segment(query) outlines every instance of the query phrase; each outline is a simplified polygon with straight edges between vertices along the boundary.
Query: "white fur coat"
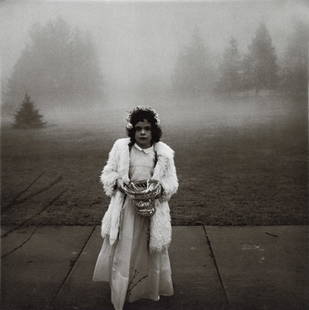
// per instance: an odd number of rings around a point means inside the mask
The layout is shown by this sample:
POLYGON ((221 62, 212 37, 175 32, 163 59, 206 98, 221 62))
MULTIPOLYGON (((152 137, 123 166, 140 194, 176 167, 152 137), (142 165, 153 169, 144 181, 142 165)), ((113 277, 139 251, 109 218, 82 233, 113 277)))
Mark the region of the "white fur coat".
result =
MULTIPOLYGON (((157 154, 157 161, 152 178, 160 182, 164 191, 162 198, 155 200, 156 212, 151 218, 150 225, 150 242, 149 246, 151 251, 161 251, 163 248, 168 247, 171 241, 171 224, 170 211, 168 201, 178 188, 178 181, 174 161, 174 151, 166 144, 162 142, 154 143, 154 148, 157 154)), ((117 139, 111 150, 106 164, 104 167, 100 177, 105 192, 107 196, 111 197, 109 206, 102 220, 101 230, 101 234, 104 239, 106 235, 109 235, 110 245, 114 244, 118 237, 121 211, 124 201, 124 194, 115 187, 117 179, 121 178, 125 180, 129 180, 129 148, 130 138, 117 139)))

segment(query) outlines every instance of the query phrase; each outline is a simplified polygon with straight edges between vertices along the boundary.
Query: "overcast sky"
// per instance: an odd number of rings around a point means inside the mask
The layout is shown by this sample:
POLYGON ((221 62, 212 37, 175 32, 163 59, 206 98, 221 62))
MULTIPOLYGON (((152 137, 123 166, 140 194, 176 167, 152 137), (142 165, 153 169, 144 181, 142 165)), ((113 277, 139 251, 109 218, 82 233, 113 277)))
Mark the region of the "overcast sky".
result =
POLYGON ((210 1, 194 2, 172 1, 168 2, 144 1, 111 2, 97 1, 15 1, 0 1, 0 9, 2 77, 5 81, 9 76, 12 68, 29 38, 28 33, 31 26, 37 22, 44 24, 49 20, 61 16, 72 26, 76 26, 83 30, 89 30, 92 35, 100 56, 102 69, 109 80, 140 81, 147 76, 159 78, 171 70, 179 51, 185 46, 189 44, 194 28, 198 28, 205 43, 215 55, 220 55, 232 35, 238 40, 241 51, 246 51, 247 46, 252 38, 259 23, 265 22, 272 36, 274 44, 279 53, 285 45, 293 20, 300 19, 309 21, 309 8, 305 1, 254 1, 250 0, 242 1, 210 1))

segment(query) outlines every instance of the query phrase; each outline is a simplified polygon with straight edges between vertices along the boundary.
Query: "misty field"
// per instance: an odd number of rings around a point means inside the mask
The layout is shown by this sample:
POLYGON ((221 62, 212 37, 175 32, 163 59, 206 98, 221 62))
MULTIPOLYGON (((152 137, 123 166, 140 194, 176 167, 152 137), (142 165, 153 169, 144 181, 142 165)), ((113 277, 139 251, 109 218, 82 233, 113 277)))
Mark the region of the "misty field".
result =
MULTIPOLYGON (((250 225, 303 224, 308 223, 307 194, 307 111, 304 99, 291 100, 278 96, 243 97, 230 99, 200 100, 183 100, 176 103, 161 102, 156 106, 161 116, 164 135, 162 140, 168 143, 176 152, 175 161, 180 184, 179 191, 172 199, 170 203, 173 224, 193 224, 200 220, 209 225, 250 225)), ((57 123, 55 115, 47 128, 39 130, 16 130, 3 123, 2 134, 2 224, 17 224, 29 219, 31 223, 44 224, 75 224, 86 225, 99 224, 108 204, 99 181, 99 176, 113 142, 117 138, 125 135, 123 120, 125 116, 121 108, 115 109, 111 107, 95 111, 87 111, 80 115, 67 113, 68 121, 62 120, 57 123)))

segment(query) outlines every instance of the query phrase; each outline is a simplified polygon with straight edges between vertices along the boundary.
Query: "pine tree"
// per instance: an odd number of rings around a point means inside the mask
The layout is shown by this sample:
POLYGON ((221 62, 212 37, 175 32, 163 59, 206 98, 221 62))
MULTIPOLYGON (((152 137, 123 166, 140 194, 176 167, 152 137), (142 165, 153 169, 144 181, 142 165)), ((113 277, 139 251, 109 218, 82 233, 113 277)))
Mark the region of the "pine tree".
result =
POLYGON ((96 48, 92 40, 90 33, 85 33, 77 29, 73 30, 72 28, 66 21, 60 18, 48 22, 44 25, 34 24, 29 33, 29 40, 14 66, 12 73, 7 82, 6 91, 3 96, 4 107, 3 112, 10 113, 15 111, 25 92, 28 91, 43 104, 52 104, 57 106, 74 103, 74 105, 85 102, 89 105, 99 99, 101 100, 103 95, 103 79, 99 64, 99 56, 96 52, 96 48))
POLYGON ((249 52, 244 58, 243 66, 244 76, 245 81, 248 88, 254 88, 257 94, 261 89, 273 89, 276 87, 278 80, 278 72, 277 57, 273 46, 271 37, 264 23, 260 25, 257 30, 254 38, 249 46, 249 52))
POLYGON ((31 100, 31 97, 26 93, 20 109, 16 112, 15 117, 15 122, 13 126, 15 128, 23 129, 34 128, 40 128, 44 127, 46 123, 42 121, 42 117, 43 117, 34 106, 34 104, 31 100))
POLYGON ((241 74, 240 69, 241 71, 241 58, 238 50, 238 46, 237 42, 234 38, 230 38, 229 46, 224 50, 223 59, 220 67, 221 75, 217 86, 219 90, 225 92, 229 94, 233 91, 240 91, 241 74))

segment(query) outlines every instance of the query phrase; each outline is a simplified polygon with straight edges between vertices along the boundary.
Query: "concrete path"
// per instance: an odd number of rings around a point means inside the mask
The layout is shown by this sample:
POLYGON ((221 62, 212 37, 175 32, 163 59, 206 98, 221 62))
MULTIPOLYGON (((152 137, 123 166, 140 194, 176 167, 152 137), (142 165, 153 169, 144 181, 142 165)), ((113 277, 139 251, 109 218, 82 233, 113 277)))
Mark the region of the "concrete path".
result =
POLYGON ((220 272, 225 290, 227 294, 230 305, 234 309, 246 309, 246 305, 250 305, 250 310, 253 309, 309 309, 309 271, 308 267, 309 257, 309 240, 308 227, 300 226, 276 226, 272 227, 235 227, 231 228, 225 227, 207 227, 207 234, 212 246, 220 272))
MULTIPOLYGON (((191 226, 174 226, 173 231, 173 241, 169 251, 172 266, 175 295, 171 297, 161 297, 159 302, 143 300, 125 305, 124 310, 159 309, 187 310, 212 309, 290 309, 309 309, 309 273, 308 269, 309 247, 309 230, 306 226, 231 227, 191 226)), ((33 309, 112 310, 108 283, 92 281, 93 268, 102 243, 99 226, 30 226, 13 231, 11 227, 2 227, 2 233, 12 231, 2 239, 2 294, 1 309, 6 310, 33 309)))

